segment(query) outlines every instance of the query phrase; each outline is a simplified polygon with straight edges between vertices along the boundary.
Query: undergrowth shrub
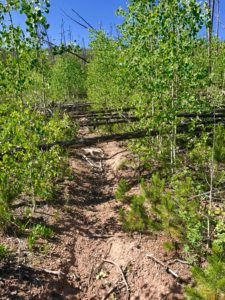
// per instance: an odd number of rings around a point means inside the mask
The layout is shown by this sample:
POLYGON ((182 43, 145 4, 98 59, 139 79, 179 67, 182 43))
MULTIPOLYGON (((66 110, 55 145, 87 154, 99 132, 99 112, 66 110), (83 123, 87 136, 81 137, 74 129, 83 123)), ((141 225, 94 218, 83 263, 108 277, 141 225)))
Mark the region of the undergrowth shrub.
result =
POLYGON ((214 152, 215 157, 216 161, 225 163, 225 134, 224 127, 222 126, 217 126, 216 131, 215 141, 214 152))
POLYGON ((0 245, 0 260, 4 259, 5 258, 9 255, 9 250, 5 245, 1 244, 0 245))
POLYGON ((52 229, 42 224, 38 224, 33 226, 29 235, 27 239, 28 247, 31 251, 33 249, 37 242, 38 238, 42 238, 46 239, 53 236, 54 233, 52 229))
POLYGON ((225 300, 225 243, 224 245, 219 247, 214 245, 212 250, 212 254, 208 258, 207 265, 203 268, 196 266, 192 268, 192 274, 195 281, 195 286, 186 288, 187 300, 225 300))
POLYGON ((10 224, 12 219, 12 213, 11 213, 7 203, 4 203, 4 201, 1 201, 0 204, 0 229, 4 229, 3 230, 7 228, 8 224, 10 224))
POLYGON ((168 236, 169 240, 165 243, 164 248, 169 251, 174 249, 178 246, 182 246, 186 258, 189 263, 193 264, 201 261, 205 254, 210 252, 210 244, 213 244, 212 254, 208 256, 206 264, 202 267, 201 265, 196 265, 192 270, 193 277, 195 281, 196 286, 187 288, 187 299, 216 300, 225 300, 225 240, 224 213, 222 208, 218 206, 209 210, 207 206, 201 201, 202 185, 195 181, 190 176, 185 168, 183 171, 172 176, 169 181, 164 178, 161 179, 159 173, 153 174, 149 182, 141 181, 141 196, 133 196, 131 203, 128 209, 124 209, 120 210, 120 219, 123 223, 125 229, 129 231, 139 230, 140 231, 164 231, 168 236), (210 220, 210 231, 208 231, 208 220, 210 220))
POLYGON ((142 196, 133 196, 129 209, 120 211, 120 216, 124 225, 127 230, 138 230, 139 226, 143 230, 162 231, 166 232, 171 239, 178 240, 181 244, 185 246, 185 250, 189 252, 193 250, 200 251, 206 228, 206 225, 200 212, 200 203, 192 198, 191 197, 193 190, 193 183, 191 178, 187 176, 184 180, 173 179, 170 187, 165 185, 165 179, 160 179, 159 173, 155 173, 148 184, 143 182, 141 184, 142 196))
POLYGON ((217 218, 219 214, 219 218, 216 220, 216 224, 214 228, 215 228, 214 245, 220 247, 223 245, 225 245, 225 211, 219 211, 218 215, 217 213, 217 218))
POLYGON ((21 104, 16 110, 12 109, 10 112, 10 104, 8 107, 8 113, 0 118, 0 137, 1 141, 0 148, 0 208, 1 212, 0 219, 0 223, 4 228, 10 220, 13 213, 11 207, 14 201, 23 193, 27 195, 27 198, 32 204, 34 210, 37 199, 50 199, 53 195, 56 187, 54 182, 55 178, 61 177, 64 172, 66 164, 64 151, 59 146, 55 146, 46 151, 41 150, 40 145, 51 143, 59 139, 64 139, 72 137, 76 128, 70 124, 69 120, 66 116, 60 120, 57 114, 50 119, 37 112, 25 107, 21 104))

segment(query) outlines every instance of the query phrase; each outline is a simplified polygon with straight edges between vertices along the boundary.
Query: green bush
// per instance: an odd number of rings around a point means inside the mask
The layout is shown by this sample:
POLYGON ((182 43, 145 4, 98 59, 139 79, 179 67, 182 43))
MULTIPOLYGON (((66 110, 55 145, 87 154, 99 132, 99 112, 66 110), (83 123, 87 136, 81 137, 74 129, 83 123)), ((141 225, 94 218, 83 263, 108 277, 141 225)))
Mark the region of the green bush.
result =
POLYGON ((1 224, 6 224, 9 219, 9 214, 11 205, 15 199, 19 197, 22 193, 26 193, 32 204, 35 209, 36 199, 49 199, 53 196, 55 189, 54 179, 63 175, 65 167, 64 151, 57 146, 52 147, 49 151, 42 151, 39 146, 53 142, 59 139, 63 139, 71 137, 75 129, 70 123, 68 117, 61 118, 56 114, 50 119, 22 105, 17 107, 17 111, 9 102, 8 109, 8 113, 0 118, 0 140, 1 138, 0 149, 1 156, 0 163, 0 201, 2 213, 0 216, 1 224))
POLYGON ((123 77, 125 69, 121 60, 121 55, 123 54, 122 47, 119 51, 119 42, 112 37, 107 35, 104 31, 92 32, 90 45, 91 49, 92 58, 87 68, 87 89, 88 97, 93 103, 94 101, 96 107, 118 107, 119 110, 122 107, 126 107, 128 100, 128 96, 129 92, 126 86, 126 82, 123 77))

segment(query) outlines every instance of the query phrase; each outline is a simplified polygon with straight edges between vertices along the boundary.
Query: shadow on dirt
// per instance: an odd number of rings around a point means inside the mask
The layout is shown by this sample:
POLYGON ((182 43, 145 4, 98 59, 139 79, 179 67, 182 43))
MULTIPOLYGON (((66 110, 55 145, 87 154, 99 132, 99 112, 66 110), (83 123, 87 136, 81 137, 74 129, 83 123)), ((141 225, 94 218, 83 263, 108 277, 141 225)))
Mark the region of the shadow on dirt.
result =
POLYGON ((9 258, 1 263, 0 272, 0 295, 1 299, 9 299, 13 300, 26 299, 52 299, 56 300, 65 299, 64 296, 71 295, 75 295, 79 292, 79 288, 76 288, 73 283, 69 281, 65 275, 55 275, 49 274, 48 270, 43 269, 36 269, 22 264, 18 264, 15 258, 9 258), (32 294, 29 293, 32 289, 32 294), (40 290, 42 291, 40 294, 40 290))
POLYGON ((181 285, 179 285, 175 282, 171 285, 170 285, 169 289, 169 293, 165 294, 162 294, 162 299, 169 300, 179 300, 184 299, 183 296, 183 289, 181 285))

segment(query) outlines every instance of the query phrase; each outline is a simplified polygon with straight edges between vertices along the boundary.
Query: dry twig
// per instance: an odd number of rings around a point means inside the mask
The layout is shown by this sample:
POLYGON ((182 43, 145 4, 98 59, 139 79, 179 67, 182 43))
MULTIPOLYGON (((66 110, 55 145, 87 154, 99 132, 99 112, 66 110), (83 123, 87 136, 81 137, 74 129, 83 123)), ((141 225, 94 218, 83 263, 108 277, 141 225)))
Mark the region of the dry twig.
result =
POLYGON ((117 267, 117 268, 121 274, 125 285, 126 287, 126 291, 127 295, 126 298, 127 300, 130 299, 130 289, 126 279, 124 273, 122 269, 118 264, 113 261, 109 260, 105 260, 102 262, 112 264, 117 267))
POLYGON ((114 154, 109 157, 104 158, 103 160, 109 160, 120 154, 127 152, 127 148, 126 150, 123 150, 118 152, 114 154))
POLYGON ((93 163, 86 155, 82 154, 83 159, 87 161, 91 166, 91 167, 99 169, 101 168, 101 164, 100 166, 96 164, 93 163))
POLYGON ((60 270, 56 271, 47 269, 35 268, 33 266, 29 265, 25 266, 26 265, 20 265, 21 268, 29 269, 34 271, 43 272, 53 275, 56 275, 60 277, 60 276, 64 276, 66 274, 64 273, 60 270))
POLYGON ((61 276, 66 274, 64 273, 60 270, 59 271, 55 271, 47 269, 43 269, 44 272, 49 274, 61 276))
POLYGON ((169 273, 178 280, 184 282, 185 282, 187 281, 183 278, 182 278, 174 271, 167 265, 163 263, 163 262, 156 258, 152 255, 149 255, 148 253, 147 258, 153 259, 152 260, 159 264, 169 273))
POLYGON ((186 261, 179 259, 175 259, 167 261, 168 262, 166 263, 170 265, 175 263, 178 262, 182 264, 185 264, 190 265, 190 263, 186 261))

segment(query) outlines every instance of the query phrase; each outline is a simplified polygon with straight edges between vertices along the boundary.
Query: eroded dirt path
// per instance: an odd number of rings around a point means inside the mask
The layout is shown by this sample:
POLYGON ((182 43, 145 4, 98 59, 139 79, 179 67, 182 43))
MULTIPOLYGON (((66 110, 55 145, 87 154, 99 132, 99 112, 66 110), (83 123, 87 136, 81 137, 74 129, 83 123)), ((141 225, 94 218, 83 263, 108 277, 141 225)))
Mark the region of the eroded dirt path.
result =
MULTIPOLYGON (((69 299, 130 299, 176 299, 183 299, 182 294, 182 287, 176 280, 161 267, 153 261, 147 258, 146 254, 151 254, 164 261, 172 257, 172 253, 167 258, 167 254, 163 249, 162 245, 165 240, 163 236, 157 237, 153 235, 144 236, 137 234, 130 235, 124 232, 119 220, 118 214, 119 208, 123 206, 121 202, 115 200, 114 192, 118 182, 122 176, 135 183, 132 169, 126 168, 121 168, 125 160, 131 159, 130 155, 118 142, 110 142, 91 148, 82 149, 80 154, 75 153, 71 157, 71 164, 78 176, 68 191, 68 203, 72 204, 72 209, 74 217, 74 221, 73 225, 76 229, 76 234, 73 253, 74 261, 67 271, 75 276, 79 290, 76 296, 71 295, 69 299), (128 290, 121 272, 122 271, 126 279, 129 289, 128 290)), ((175 270, 179 269, 179 274, 183 276, 187 276, 185 268, 179 264, 172 266, 175 270)))
MULTIPOLYGON (((162 244, 167 239, 163 236, 132 234, 127 234, 123 229, 119 221, 118 210, 125 204, 115 200, 114 192, 118 182, 121 177, 127 178, 133 185, 133 190, 138 189, 137 181, 134 177, 134 171, 127 167, 121 168, 125 160, 131 160, 130 155, 122 145, 116 142, 111 142, 83 149, 70 151, 70 164, 74 177, 73 181, 66 179, 61 185, 61 193, 54 203, 46 203, 38 208, 37 218, 42 218, 43 222, 53 227, 55 234, 54 238, 49 242, 47 253, 43 255, 38 252, 34 255, 27 252, 26 240, 22 238, 9 237, 8 244, 18 250, 18 243, 20 243, 20 253, 16 261, 10 261, 7 269, 2 269, 0 273, 0 283, 1 299, 76 299, 80 300, 127 299, 137 300, 152 299, 183 299, 182 292, 182 287, 164 268, 147 257, 147 253, 153 255, 164 262, 172 258, 174 253, 169 254, 164 251, 162 244), (58 275, 52 274, 49 270, 58 271, 58 275), (13 268, 11 274, 9 270, 9 264, 13 268), (33 266, 27 270, 26 266, 33 266)), ((188 277, 187 267, 176 262, 172 267, 183 277, 188 277)))

